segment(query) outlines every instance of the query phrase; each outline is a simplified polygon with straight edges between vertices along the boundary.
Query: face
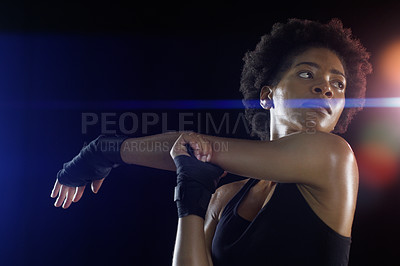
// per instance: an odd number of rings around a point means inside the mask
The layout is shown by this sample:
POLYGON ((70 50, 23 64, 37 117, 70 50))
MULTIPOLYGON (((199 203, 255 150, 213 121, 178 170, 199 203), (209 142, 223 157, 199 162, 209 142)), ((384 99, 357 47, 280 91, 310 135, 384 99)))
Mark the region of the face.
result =
POLYGON ((288 133, 300 131, 315 132, 315 131, 330 132, 333 130, 344 108, 346 83, 344 68, 339 58, 331 50, 324 48, 309 48, 304 52, 295 57, 291 66, 283 75, 279 83, 273 87, 264 87, 261 92, 261 105, 263 105, 263 100, 273 99, 274 107, 270 109, 271 117, 271 130, 275 130, 271 135, 275 134, 282 135, 282 132, 288 133))

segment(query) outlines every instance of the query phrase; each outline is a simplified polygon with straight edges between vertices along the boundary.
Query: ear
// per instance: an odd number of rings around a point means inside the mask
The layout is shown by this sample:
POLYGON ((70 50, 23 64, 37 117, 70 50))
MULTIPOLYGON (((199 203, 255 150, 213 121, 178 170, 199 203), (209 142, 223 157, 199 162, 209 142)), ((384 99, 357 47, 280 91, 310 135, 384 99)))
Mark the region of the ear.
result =
POLYGON ((260 95, 260 105, 261 105, 263 109, 267 109, 268 110, 274 107, 272 98, 273 92, 270 86, 265 86, 261 88, 260 95))

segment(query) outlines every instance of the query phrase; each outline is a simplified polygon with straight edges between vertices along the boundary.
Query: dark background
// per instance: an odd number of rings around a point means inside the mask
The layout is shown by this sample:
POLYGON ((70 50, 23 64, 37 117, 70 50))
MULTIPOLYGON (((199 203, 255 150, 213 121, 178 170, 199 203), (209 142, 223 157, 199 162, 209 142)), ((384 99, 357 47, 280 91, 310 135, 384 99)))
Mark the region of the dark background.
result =
MULTIPOLYGON (((173 200, 175 173, 137 166, 122 166, 112 171, 97 196, 87 189, 81 201, 66 210, 54 208, 50 194, 57 172, 63 164, 77 154, 83 145, 101 133, 101 122, 89 127, 86 133, 82 133, 82 113, 94 113, 100 117, 102 113, 115 113, 114 122, 123 112, 133 112, 140 117, 144 113, 168 114, 168 129, 176 129, 178 112, 190 112, 203 115, 208 111, 218 118, 228 111, 233 121, 242 110, 229 108, 216 110, 194 109, 139 108, 122 101, 137 100, 240 99, 239 84, 243 54, 255 46, 261 35, 269 32, 274 22, 284 22, 290 17, 305 18, 325 22, 334 17, 340 18, 362 42, 372 54, 372 63, 388 41, 400 36, 400 4, 380 1, 376 3, 320 1, 268 2, 235 1, 180 3, 165 2, 127 3, 110 1, 104 2, 55 1, 49 2, 0 2, 0 156, 1 181, 0 204, 0 265, 171 265, 177 222, 176 209, 173 200)), ((360 192, 354 224, 350 261, 350 265, 396 265, 398 260, 399 220, 399 175, 395 166, 386 183, 379 175, 371 177, 367 165, 360 162, 360 192)), ((387 143, 392 149, 392 161, 397 165, 400 144, 397 139, 399 128, 399 114, 396 108, 366 108, 344 135, 357 154, 365 142, 372 139, 387 143)), ((400 90, 388 90, 371 75, 367 97, 399 97, 400 90)), ((133 136, 138 136, 160 133, 162 128, 159 122, 145 133, 140 126, 133 136)), ((236 132, 223 132, 219 134, 232 137, 249 138, 241 126, 236 132)), ((199 130, 196 123, 194 127, 185 129, 199 130)), ((226 180, 236 180, 233 175, 226 180)))

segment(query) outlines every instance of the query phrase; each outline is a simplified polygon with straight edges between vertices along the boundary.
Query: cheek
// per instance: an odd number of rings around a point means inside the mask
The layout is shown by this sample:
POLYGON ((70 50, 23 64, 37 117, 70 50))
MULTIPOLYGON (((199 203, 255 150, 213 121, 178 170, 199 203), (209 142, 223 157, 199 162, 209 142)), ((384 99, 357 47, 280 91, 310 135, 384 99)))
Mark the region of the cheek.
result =
POLYGON ((280 99, 284 97, 284 92, 285 94, 284 89, 283 91, 281 87, 276 88, 273 92, 273 98, 276 99, 274 98, 280 99))
POLYGON ((284 113, 289 114, 287 113, 299 112, 298 101, 295 100, 302 97, 297 97, 287 90, 280 90, 275 94, 274 95, 274 101, 275 109, 279 110, 280 113, 284 113))
POLYGON ((279 85, 274 91, 274 96, 284 99, 293 99, 304 98, 309 97, 305 95, 309 95, 309 90, 310 84, 301 83, 295 80, 291 79, 287 79, 286 81, 282 81, 279 85))

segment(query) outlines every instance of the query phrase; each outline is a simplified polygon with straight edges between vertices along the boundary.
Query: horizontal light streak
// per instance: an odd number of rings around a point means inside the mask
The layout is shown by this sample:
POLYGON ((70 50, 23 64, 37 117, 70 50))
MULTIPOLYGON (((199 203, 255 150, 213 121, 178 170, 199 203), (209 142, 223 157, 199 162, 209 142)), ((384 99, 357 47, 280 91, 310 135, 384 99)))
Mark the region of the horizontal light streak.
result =
MULTIPOLYGON (((145 109, 168 109, 172 110, 191 109, 243 109, 244 107, 242 100, 123 100, 93 101, 49 100, 47 101, 0 101, 0 108, 3 109, 113 109, 122 110, 145 109)), ((400 108, 400 97, 393 97, 391 98, 375 98, 357 99, 347 98, 345 102, 345 108, 363 107, 366 108, 400 108)), ((323 102, 319 99, 294 99, 292 100, 287 100, 287 106, 291 108, 303 108, 308 106, 302 106, 305 101, 312 102, 312 104, 323 105, 323 102)), ((246 105, 253 108, 261 108, 258 100, 246 101, 246 105)), ((335 100, 329 100, 332 105, 335 100)))

